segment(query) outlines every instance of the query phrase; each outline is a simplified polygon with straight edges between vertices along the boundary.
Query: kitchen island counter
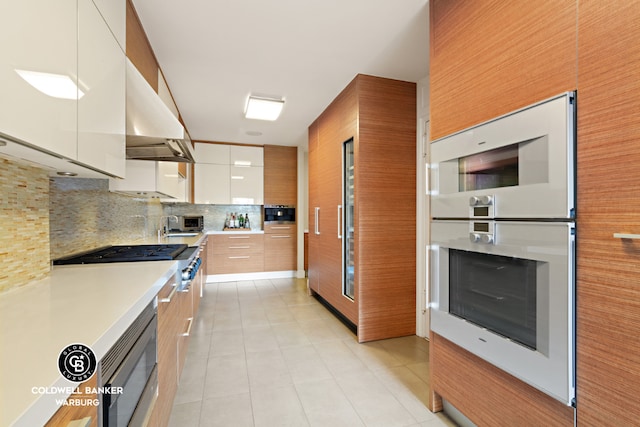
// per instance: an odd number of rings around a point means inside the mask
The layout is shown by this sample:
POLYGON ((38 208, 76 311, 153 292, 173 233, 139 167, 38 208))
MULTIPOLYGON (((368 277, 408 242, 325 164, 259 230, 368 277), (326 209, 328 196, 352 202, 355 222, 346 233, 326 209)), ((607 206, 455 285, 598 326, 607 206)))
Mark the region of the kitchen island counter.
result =
POLYGON ((58 355, 69 344, 81 343, 91 348, 99 361, 139 314, 153 299, 164 284, 176 273, 179 264, 175 261, 153 261, 149 262, 119 263, 63 266, 55 266, 47 278, 0 294, 0 422, 2 426, 31 426, 43 425, 60 408, 55 400, 63 400, 70 396, 68 392, 52 393, 54 387, 66 390, 79 384, 64 379, 58 370, 58 355))

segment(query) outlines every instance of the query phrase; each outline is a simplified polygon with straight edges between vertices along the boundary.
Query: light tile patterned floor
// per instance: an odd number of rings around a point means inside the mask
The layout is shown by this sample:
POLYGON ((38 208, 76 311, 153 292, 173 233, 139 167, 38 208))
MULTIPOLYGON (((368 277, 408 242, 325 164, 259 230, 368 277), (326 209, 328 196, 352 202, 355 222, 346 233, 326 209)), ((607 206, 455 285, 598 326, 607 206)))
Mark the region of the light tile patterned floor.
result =
POLYGON ((358 344, 355 335, 312 297, 307 294, 306 279, 272 279, 266 280, 208 284, 193 328, 186 361, 170 420, 170 427, 193 427, 218 426, 227 427, 326 426, 333 427, 374 426, 387 427, 400 426, 431 427, 456 425, 441 414, 433 414, 426 407, 428 391, 428 342, 415 336, 358 344))

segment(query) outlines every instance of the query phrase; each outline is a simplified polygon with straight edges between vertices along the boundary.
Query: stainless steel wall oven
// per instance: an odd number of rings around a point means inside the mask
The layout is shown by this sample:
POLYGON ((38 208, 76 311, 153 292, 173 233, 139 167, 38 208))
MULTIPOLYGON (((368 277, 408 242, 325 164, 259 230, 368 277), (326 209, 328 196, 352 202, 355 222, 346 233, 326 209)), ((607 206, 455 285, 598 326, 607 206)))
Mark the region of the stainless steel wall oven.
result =
POLYGON ((438 334, 568 405, 575 404, 575 201, 575 94, 567 93, 432 143, 431 298, 431 329, 438 334))

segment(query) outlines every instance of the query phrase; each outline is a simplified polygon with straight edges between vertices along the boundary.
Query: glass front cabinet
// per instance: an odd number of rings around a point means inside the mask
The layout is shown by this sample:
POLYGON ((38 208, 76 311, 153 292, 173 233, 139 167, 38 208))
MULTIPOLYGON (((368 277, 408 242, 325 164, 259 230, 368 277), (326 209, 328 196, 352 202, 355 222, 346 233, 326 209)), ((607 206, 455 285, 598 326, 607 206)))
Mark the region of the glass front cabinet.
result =
POLYGON ((342 231, 343 275, 343 295, 352 300, 354 299, 354 268, 355 264, 354 259, 355 248, 354 241, 354 140, 352 138, 343 143, 343 196, 341 212, 342 231))

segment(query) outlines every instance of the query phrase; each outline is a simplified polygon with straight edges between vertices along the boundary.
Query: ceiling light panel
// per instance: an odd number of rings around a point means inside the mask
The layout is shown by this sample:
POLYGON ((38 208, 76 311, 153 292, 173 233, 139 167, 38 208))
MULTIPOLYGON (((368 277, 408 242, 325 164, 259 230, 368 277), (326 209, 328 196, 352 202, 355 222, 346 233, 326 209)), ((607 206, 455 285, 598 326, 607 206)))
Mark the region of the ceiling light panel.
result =
POLYGON ((245 113, 245 117, 249 119, 253 119, 273 121, 279 117, 284 105, 284 100, 252 96, 250 96, 248 100, 245 113))

